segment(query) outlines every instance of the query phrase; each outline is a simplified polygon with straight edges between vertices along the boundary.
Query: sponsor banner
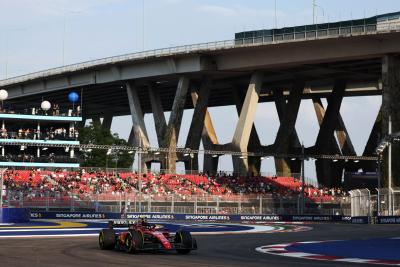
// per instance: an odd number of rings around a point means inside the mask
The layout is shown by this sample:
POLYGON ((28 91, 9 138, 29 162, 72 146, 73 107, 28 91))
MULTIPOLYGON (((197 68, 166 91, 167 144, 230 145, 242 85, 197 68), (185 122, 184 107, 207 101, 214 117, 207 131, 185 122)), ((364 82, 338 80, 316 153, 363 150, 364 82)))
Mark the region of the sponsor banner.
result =
POLYGON ((351 217, 351 223, 354 224, 368 224, 369 222, 369 217, 367 216, 357 216, 355 217, 351 217))
POLYGON ((376 222, 378 224, 400 224, 400 216, 378 216, 376 222))
POLYGON ((349 222, 352 218, 347 216, 333 215, 285 215, 283 216, 282 216, 284 221, 289 221, 300 222, 298 221, 305 222, 349 222))
POLYGON ((351 222, 351 217, 344 216, 328 215, 256 215, 252 214, 236 215, 214 214, 184 214, 162 213, 129 213, 125 214, 115 213, 99 213, 77 212, 31 212, 31 219, 99 219, 108 220, 106 219, 115 220, 130 220, 134 221, 140 218, 144 218, 155 221, 193 221, 216 222, 241 222, 245 221, 249 222, 277 222, 281 221, 294 222, 351 222))
POLYGON ((247 221, 264 222, 274 222, 283 221, 283 220, 282 216, 276 215, 232 215, 231 217, 237 218, 237 221, 247 221))
POLYGON ((30 210, 27 208, 7 208, 3 207, 2 209, 0 206, 0 223, 24 223, 29 222, 30 218, 30 210))
POLYGON ((99 213, 79 212, 31 212, 30 215, 31 219, 118 219, 120 218, 120 214, 114 213, 99 213))

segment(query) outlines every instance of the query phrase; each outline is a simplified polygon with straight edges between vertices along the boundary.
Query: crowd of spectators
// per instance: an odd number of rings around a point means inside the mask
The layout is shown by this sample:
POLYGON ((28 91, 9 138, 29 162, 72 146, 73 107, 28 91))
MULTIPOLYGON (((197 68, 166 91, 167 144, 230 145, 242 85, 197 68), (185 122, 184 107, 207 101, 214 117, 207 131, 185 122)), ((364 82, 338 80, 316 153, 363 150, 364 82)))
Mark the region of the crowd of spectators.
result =
POLYGON ((0 135, 2 139, 27 139, 36 140, 40 139, 49 140, 77 140, 79 136, 79 131, 74 128, 67 129, 63 127, 49 127, 39 131, 36 129, 28 129, 20 128, 17 130, 8 130, 5 128, 0 129, 0 135))
MULTIPOLYGON (((238 177, 220 173, 214 176, 198 175, 160 174, 149 173, 140 175, 132 172, 116 172, 94 171, 82 169, 79 171, 70 172, 61 170, 55 171, 16 171, 10 170, 6 171, 4 177, 5 184, 8 190, 12 190, 31 191, 37 189, 40 191, 47 190, 53 193, 65 194, 94 195, 102 195, 109 194, 114 195, 120 193, 137 193, 141 190, 142 194, 154 197, 162 197, 175 196, 183 198, 190 196, 228 196, 243 195, 241 196, 268 195, 274 197, 289 197, 298 196, 302 190, 300 181, 292 177, 238 177)), ((304 190, 305 196, 313 200, 324 201, 329 201, 336 197, 348 196, 346 192, 340 188, 316 188, 311 185, 307 185, 304 190)))
POLYGON ((57 103, 53 103, 55 104, 52 104, 49 110, 44 110, 40 108, 32 107, 34 108, 15 108, 11 106, 4 106, 4 107, 0 109, 0 113, 14 114, 35 115, 42 115, 63 116, 80 116, 81 114, 81 109, 80 105, 76 106, 77 107, 64 109, 61 110, 59 105, 57 103))

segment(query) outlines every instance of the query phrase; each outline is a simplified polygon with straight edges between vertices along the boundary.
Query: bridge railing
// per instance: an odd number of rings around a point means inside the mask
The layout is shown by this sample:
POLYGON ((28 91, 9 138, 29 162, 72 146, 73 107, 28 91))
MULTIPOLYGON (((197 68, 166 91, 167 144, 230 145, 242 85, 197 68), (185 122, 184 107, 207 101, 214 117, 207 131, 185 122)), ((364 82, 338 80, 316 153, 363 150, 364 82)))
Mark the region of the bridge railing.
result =
POLYGON ((279 34, 267 36, 210 42, 150 50, 110 57, 73 64, 32 73, 3 80, 0 80, 0 86, 5 86, 18 83, 29 80, 69 72, 86 69, 95 66, 99 66, 109 64, 113 64, 132 60, 143 59, 150 57, 158 57, 176 54, 182 54, 203 51, 208 51, 248 46, 271 44, 283 43, 296 41, 320 39, 346 36, 373 34, 377 32, 400 31, 400 21, 365 25, 343 27, 335 28, 319 29, 312 31, 308 31, 296 32, 288 34, 279 34))

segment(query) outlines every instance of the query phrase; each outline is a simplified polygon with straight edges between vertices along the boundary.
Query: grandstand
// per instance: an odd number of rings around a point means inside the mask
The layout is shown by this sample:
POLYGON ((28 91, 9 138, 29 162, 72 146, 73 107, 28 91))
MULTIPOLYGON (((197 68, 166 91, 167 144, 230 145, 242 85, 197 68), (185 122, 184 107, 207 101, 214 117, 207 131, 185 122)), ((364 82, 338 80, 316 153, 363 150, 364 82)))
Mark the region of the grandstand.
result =
POLYGON ((74 146, 79 146, 78 136, 77 123, 82 121, 79 107, 61 110, 58 104, 51 105, 49 101, 43 101, 40 108, 34 107, 29 108, 25 107, 7 105, 1 108, 0 115, 1 128, 0 129, 0 144, 1 148, 0 163, 0 167, 25 168, 39 168, 43 167, 52 168, 76 168, 80 166, 74 150, 74 146))
MULTIPOLYGON (((209 202, 203 212, 239 212, 237 203, 248 207, 247 213, 259 213, 260 203, 263 199, 273 206, 277 204, 276 213, 293 209, 292 213, 296 213, 301 191, 302 182, 293 177, 248 177, 227 175, 221 172, 214 176, 208 176, 204 174, 194 174, 186 175, 153 173, 139 174, 134 172, 120 171, 105 172, 81 169, 77 171, 56 170, 52 171, 30 170, 7 170, 4 174, 4 182, 6 190, 4 200, 8 205, 30 207, 35 210, 48 209, 75 209, 102 210, 107 209, 118 210, 120 206, 132 202, 144 201, 147 206, 144 211, 152 211, 159 212, 160 208, 171 209, 172 202, 179 202, 182 209, 195 208, 195 202, 209 202), (217 200, 219 207, 212 208, 217 200), (142 187, 140 192, 139 183, 140 178, 142 187), (288 202, 283 205, 282 200, 288 202), (224 204, 230 204, 223 208, 224 204), (153 203, 153 207, 149 203, 153 203)), ((306 185, 305 190, 308 206, 315 208, 321 204, 329 206, 333 204, 334 210, 339 210, 338 204, 349 195, 341 189, 316 188, 311 185, 306 185)), ((137 211, 136 204, 131 209, 137 211)))

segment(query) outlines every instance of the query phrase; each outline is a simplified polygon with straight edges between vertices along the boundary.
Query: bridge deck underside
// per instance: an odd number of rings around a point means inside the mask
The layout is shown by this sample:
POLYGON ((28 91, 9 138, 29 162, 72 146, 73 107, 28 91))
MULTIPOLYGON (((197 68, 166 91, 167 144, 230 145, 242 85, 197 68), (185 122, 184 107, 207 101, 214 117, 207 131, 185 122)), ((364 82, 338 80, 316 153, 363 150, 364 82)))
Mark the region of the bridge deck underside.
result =
MULTIPOLYGON (((340 78, 346 79, 349 84, 354 84, 353 88, 346 88, 345 96, 381 95, 381 89, 378 84, 381 78, 381 58, 372 58, 357 60, 298 66, 290 68, 256 70, 263 72, 264 78, 260 94, 259 102, 267 102, 274 101, 272 90, 282 90, 284 97, 288 96, 291 85, 297 79, 304 79, 309 90, 302 95, 302 99, 310 99, 315 97, 322 98, 328 97, 332 91, 333 80, 340 78)), ((99 84, 75 88, 76 91, 82 90, 84 117, 90 117, 104 114, 105 108, 115 116, 126 115, 130 114, 129 104, 126 94, 125 80, 117 83, 99 84)), ((186 75, 190 78, 191 87, 201 84, 204 77, 210 78, 212 82, 208 107, 235 105, 232 90, 246 90, 252 71, 229 72, 216 70, 186 75)), ((164 111, 171 111, 179 78, 179 75, 174 76, 140 79, 135 80, 142 109, 144 113, 152 113, 148 89, 149 83, 159 93, 164 111)), ((44 92, 8 100, 7 103, 14 106, 27 107, 37 106, 44 99, 48 99, 55 103, 66 106, 66 93, 70 90, 61 90, 48 93, 44 92)), ((186 100, 185 109, 194 108, 189 93, 186 100)))

